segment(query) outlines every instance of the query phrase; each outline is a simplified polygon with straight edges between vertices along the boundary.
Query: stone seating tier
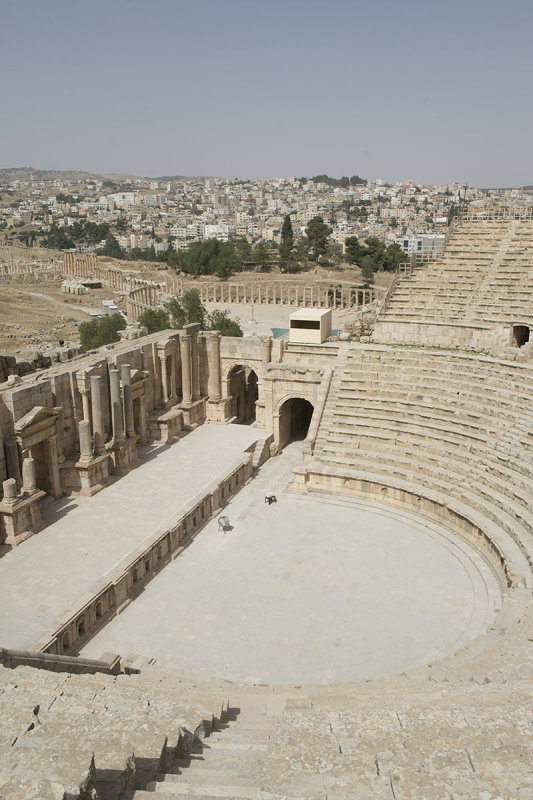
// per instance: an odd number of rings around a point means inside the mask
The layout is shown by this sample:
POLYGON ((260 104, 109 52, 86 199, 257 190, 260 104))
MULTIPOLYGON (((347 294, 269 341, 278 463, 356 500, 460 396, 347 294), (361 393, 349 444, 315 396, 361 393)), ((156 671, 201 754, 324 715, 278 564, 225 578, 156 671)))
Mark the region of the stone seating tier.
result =
MULTIPOLYGON (((0 770, 0 795, 11 800, 54 800, 58 797, 118 797, 121 791, 133 790, 155 776, 168 757, 181 748, 184 754, 192 743, 193 732, 211 724, 214 711, 188 701, 183 686, 177 691, 177 681, 161 679, 149 684, 136 675, 107 676, 102 674, 76 675, 19 667, 13 670, 0 667, 0 697, 3 755, 0 770)), ((213 702, 216 715, 221 707, 213 702)))
MULTIPOLYGON (((402 278, 391 295, 386 309, 379 318, 374 335, 375 341, 403 341, 417 343, 426 341, 423 326, 437 322, 450 323, 472 322, 482 330, 484 325, 499 326, 497 338, 474 336, 471 346, 479 347, 481 341, 485 341, 487 350, 495 348, 502 353, 508 341, 502 327, 513 323, 528 324, 533 327, 533 310, 530 299, 533 289, 533 221, 511 222, 467 222, 458 228, 452 237, 440 262, 415 267, 411 276, 402 278), (419 324, 421 328, 401 330, 401 322, 419 324)), ((457 336, 442 330, 442 344, 458 345, 457 336)))
POLYGON ((335 371, 312 457, 325 466, 384 484, 402 480, 423 492, 439 492, 445 504, 448 498, 457 500, 494 530, 496 536, 500 530, 518 545, 531 564, 533 560, 533 413, 528 409, 533 368, 527 365, 482 357, 408 349, 369 348, 349 350, 343 369, 335 371))

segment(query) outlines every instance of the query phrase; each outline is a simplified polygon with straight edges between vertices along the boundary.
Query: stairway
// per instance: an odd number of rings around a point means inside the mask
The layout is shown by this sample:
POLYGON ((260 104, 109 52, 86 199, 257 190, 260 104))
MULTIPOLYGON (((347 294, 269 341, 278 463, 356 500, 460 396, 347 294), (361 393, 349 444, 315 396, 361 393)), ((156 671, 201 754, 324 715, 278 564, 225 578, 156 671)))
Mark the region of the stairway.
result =
POLYGON ((262 766, 270 750, 273 721, 262 708, 242 712, 237 708, 229 708, 212 733, 194 748, 186 758, 176 758, 168 764, 166 772, 158 774, 155 781, 150 782, 145 789, 136 791, 133 800, 171 800, 175 798, 193 798, 197 800, 253 800, 257 798, 275 800, 278 796, 262 790, 262 766))

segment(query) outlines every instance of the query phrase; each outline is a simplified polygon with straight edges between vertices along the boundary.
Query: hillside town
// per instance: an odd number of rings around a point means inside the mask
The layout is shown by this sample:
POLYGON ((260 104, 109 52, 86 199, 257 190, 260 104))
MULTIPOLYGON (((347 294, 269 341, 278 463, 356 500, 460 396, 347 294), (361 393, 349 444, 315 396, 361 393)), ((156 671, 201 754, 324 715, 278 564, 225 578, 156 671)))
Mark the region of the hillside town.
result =
POLYGON ((290 214, 295 243, 303 238, 309 221, 319 215, 331 229, 327 254, 332 264, 342 260, 346 238, 357 236, 361 241, 372 236, 388 244, 397 243, 407 255, 418 254, 430 256, 441 253, 446 229, 451 217, 462 206, 487 200, 510 204, 524 205, 531 201, 526 189, 483 190, 456 183, 438 186, 420 185, 410 180, 392 185, 380 179, 368 180, 356 176, 337 179, 322 175, 311 178, 280 178, 248 180, 207 177, 173 177, 156 179, 116 176, 96 176, 85 173, 50 173, 29 169, 0 171, 0 241, 65 249, 75 249, 88 253, 109 249, 104 254, 118 257, 139 258, 151 253, 154 260, 170 250, 187 250, 192 243, 217 238, 220 242, 243 241, 254 247, 262 242, 274 250, 281 243, 283 220, 290 214))

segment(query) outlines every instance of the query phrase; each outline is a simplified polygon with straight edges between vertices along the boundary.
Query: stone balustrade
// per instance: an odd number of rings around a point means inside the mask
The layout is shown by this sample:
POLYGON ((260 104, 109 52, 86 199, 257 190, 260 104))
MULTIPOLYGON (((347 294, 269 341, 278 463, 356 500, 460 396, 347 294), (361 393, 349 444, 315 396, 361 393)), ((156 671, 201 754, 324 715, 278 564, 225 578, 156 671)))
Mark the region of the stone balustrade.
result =
POLYGON ((146 544, 140 546, 115 567, 112 573, 102 577, 89 599, 85 598, 74 608, 67 612, 52 630, 32 646, 37 653, 67 654, 76 653, 86 641, 108 622, 111 617, 120 612, 167 563, 181 553, 208 521, 222 509, 233 495, 237 493, 252 476, 253 468, 253 452, 244 457, 240 464, 215 483, 208 486, 199 497, 194 498, 189 510, 178 518, 170 521, 164 530, 155 533, 146 544))

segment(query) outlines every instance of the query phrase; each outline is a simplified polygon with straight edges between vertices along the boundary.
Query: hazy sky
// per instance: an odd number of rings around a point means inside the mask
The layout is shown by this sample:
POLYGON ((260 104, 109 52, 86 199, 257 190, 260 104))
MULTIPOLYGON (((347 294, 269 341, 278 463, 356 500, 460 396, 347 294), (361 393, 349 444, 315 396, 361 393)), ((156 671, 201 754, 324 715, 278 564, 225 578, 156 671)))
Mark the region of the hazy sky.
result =
POLYGON ((307 176, 322 173, 435 183, 457 180, 480 186, 509 186, 533 183, 533 0, 202 0, 0 0, 0 167, 27 166, 150 175, 195 174, 231 177, 307 176))

